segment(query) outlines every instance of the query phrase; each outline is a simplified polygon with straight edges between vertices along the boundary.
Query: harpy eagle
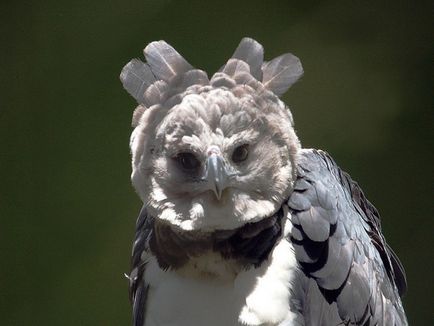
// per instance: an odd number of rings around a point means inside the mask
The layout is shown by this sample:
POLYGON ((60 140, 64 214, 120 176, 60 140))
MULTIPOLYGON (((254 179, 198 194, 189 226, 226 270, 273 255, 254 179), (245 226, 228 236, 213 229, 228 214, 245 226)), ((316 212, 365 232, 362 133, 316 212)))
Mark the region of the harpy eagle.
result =
POLYGON ((130 143, 132 158, 132 183, 144 204, 137 220, 132 256, 132 267, 129 276, 134 326, 337 325, 406 325, 407 321, 400 298, 407 288, 403 267, 383 237, 378 212, 366 198, 358 185, 324 151, 302 148, 294 130, 293 118, 287 106, 278 98, 304 74, 299 58, 287 53, 267 62, 263 60, 263 47, 253 39, 244 38, 226 64, 209 79, 206 73, 191 66, 177 51, 164 41, 151 42, 144 50, 146 63, 134 58, 123 68, 120 77, 124 87, 139 103, 133 115, 133 130, 130 143))

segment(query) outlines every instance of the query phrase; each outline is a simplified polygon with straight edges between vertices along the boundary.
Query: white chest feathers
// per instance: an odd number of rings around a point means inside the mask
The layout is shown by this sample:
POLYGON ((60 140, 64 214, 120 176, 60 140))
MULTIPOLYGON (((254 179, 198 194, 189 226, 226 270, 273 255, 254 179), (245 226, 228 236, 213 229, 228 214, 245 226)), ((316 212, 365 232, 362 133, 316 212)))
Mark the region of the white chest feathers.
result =
POLYGON ((215 326, 264 325, 275 326, 285 321, 285 325, 292 325, 292 321, 295 317, 290 308, 291 285, 297 266, 293 248, 291 243, 285 239, 281 239, 270 255, 268 260, 264 261, 260 267, 247 270, 241 270, 232 262, 227 263, 213 255, 206 256, 191 263, 190 266, 177 271, 164 271, 159 268, 155 259, 151 258, 147 265, 145 276, 145 281, 149 286, 146 308, 146 317, 145 326, 215 326), (196 268, 208 270, 210 273, 193 273, 196 268))

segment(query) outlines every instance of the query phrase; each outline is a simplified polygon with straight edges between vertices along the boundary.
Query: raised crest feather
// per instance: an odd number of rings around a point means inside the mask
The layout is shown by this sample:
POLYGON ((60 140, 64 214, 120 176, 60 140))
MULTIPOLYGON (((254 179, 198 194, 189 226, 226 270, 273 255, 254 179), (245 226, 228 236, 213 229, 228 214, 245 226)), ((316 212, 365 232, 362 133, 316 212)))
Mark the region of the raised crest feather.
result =
POLYGON ((232 56, 232 58, 241 60, 245 62, 249 65, 252 76, 256 78, 258 81, 262 81, 262 72, 261 68, 263 63, 264 51, 263 46, 253 39, 245 37, 247 38, 243 38, 232 56))
POLYGON ((280 56, 268 62, 263 64, 262 68, 263 72, 263 78, 262 82, 265 88, 270 90, 278 96, 280 96, 286 92, 303 74, 303 69, 300 60, 295 56, 289 53, 280 56))
POLYGON ((133 59, 124 66, 122 70, 120 75, 120 79, 124 87, 131 96, 136 99, 137 103, 144 103, 144 94, 146 89, 152 84, 156 81, 155 77, 148 65, 144 63, 138 59, 133 59))
POLYGON ((236 59, 231 58, 223 68, 222 72, 231 77, 233 77, 237 74, 243 72, 250 72, 250 68, 248 64, 242 60, 236 59))
POLYGON ((150 67, 156 78, 161 80, 168 81, 172 78, 177 75, 182 74, 194 68, 176 51, 176 50, 164 41, 156 41, 149 44, 144 50, 144 54, 147 61, 150 67))
POLYGON ((231 89, 238 85, 246 85, 257 91, 269 90, 279 97, 294 83, 302 76, 303 70, 299 59, 291 54, 285 54, 268 62, 263 62, 264 50, 261 44, 250 38, 243 38, 227 63, 209 80, 207 73, 192 66, 171 46, 163 40, 153 42, 147 45, 144 51, 146 62, 136 59, 131 60, 122 70, 120 78, 124 87, 137 102, 148 108, 153 105, 166 103, 168 105, 179 102, 178 99, 166 102, 170 99, 183 94, 189 87, 191 92, 196 92, 208 86, 216 88, 221 87, 231 89))
POLYGON ((144 102, 147 107, 149 107, 153 105, 158 104, 163 100, 164 96, 168 89, 168 85, 165 81, 161 80, 158 80, 153 84, 149 87, 147 89, 145 92, 144 97, 144 102))
POLYGON ((190 70, 184 74, 179 76, 178 79, 174 85, 176 87, 181 89, 185 89, 193 85, 207 85, 209 84, 209 80, 207 74, 202 70, 196 69, 192 69, 194 70, 190 70))

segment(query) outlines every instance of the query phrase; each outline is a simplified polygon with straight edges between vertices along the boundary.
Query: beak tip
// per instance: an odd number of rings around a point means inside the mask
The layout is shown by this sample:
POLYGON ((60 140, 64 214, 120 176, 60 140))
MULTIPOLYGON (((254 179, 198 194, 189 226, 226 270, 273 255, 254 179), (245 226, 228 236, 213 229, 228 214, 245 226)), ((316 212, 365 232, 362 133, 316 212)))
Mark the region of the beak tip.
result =
POLYGON ((221 200, 223 191, 227 186, 228 172, 225 166, 225 163, 223 157, 218 155, 213 154, 209 156, 207 163, 207 167, 205 173, 205 179, 209 182, 209 186, 216 196, 217 200, 221 200))
POLYGON ((213 190, 214 193, 218 201, 219 200, 220 200, 222 196, 222 189, 220 189, 216 186, 213 190))

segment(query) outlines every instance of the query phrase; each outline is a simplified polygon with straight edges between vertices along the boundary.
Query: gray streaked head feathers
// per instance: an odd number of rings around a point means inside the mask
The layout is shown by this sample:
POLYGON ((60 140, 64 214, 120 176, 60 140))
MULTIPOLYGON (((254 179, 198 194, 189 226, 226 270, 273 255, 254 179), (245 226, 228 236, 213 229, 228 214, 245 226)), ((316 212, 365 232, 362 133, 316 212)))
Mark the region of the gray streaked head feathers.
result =
POLYGON ((209 79, 205 72, 194 68, 174 49, 164 41, 152 42, 144 49, 146 64, 135 58, 123 68, 120 77, 125 89, 140 103, 133 116, 133 132, 131 138, 131 148, 133 159, 132 181, 138 193, 147 206, 150 214, 185 230, 209 230, 237 228, 248 222, 257 221, 274 214, 291 191, 295 173, 294 167, 300 145, 294 131, 291 113, 279 98, 303 73, 300 61, 294 55, 286 54, 268 62, 263 62, 263 47, 251 38, 244 38, 226 64, 209 79), (217 148, 219 160, 228 174, 223 195, 217 201, 204 178, 208 175, 210 148, 217 148), (200 167, 195 176, 179 169, 175 159, 181 153, 194 155, 200 167), (237 164, 231 157, 238 146, 248 146, 249 155, 245 162, 237 164))
MULTIPOLYGON (((163 105, 167 100, 192 88, 197 90, 198 86, 209 86, 219 87, 223 85, 231 89, 236 85, 247 85, 258 91, 268 90, 278 96, 283 95, 303 74, 303 69, 300 60, 295 56, 288 53, 280 56, 268 62, 263 61, 264 51, 262 45, 250 38, 243 38, 233 55, 223 67, 209 81, 206 72, 194 68, 172 47, 164 41, 152 42, 145 48, 144 52, 147 63, 134 59, 127 63, 122 70, 120 77, 123 86, 138 103, 148 108, 157 104, 163 105), (221 83, 224 78, 228 79, 226 83, 221 83)), ((175 105, 180 101, 171 101, 170 105, 175 105)))

